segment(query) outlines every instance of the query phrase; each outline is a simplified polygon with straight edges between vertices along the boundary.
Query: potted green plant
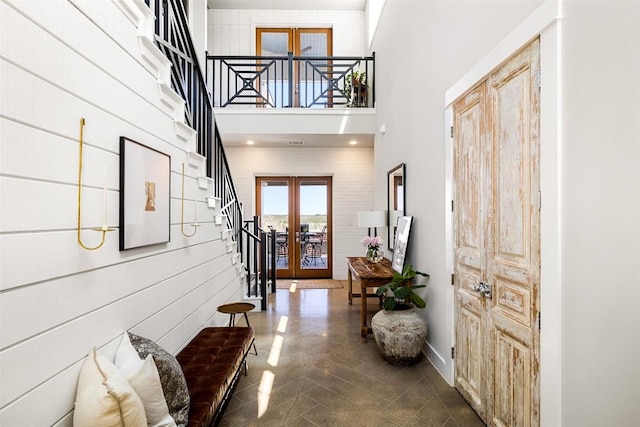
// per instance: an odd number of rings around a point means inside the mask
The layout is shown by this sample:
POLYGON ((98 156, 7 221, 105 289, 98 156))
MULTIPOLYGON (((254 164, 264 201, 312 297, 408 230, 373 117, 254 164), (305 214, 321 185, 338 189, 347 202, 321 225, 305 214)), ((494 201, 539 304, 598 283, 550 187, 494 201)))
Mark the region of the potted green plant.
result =
POLYGON ((408 308, 407 305, 412 304, 419 308, 423 308, 427 305, 419 295, 414 292, 414 289, 427 287, 424 285, 417 285, 413 283, 414 279, 418 275, 429 278, 428 274, 415 270, 412 265, 409 263, 404 266, 402 273, 395 272, 391 282, 377 289, 376 294, 383 298, 383 310, 404 309, 408 308))
POLYGON ((419 313, 415 312, 414 307, 424 308, 426 304, 423 298, 413 291, 417 288, 422 288, 427 285, 413 284, 414 280, 418 275, 428 277, 426 273, 416 271, 411 264, 406 264, 401 273, 395 272, 391 282, 378 288, 376 293, 383 298, 383 309, 373 316, 371 325, 376 344, 385 360, 396 366, 406 366, 415 363, 419 360, 427 335, 427 326, 425 321, 419 313))
POLYGON ((365 107, 367 104, 367 76, 366 72, 353 71, 345 76, 345 80, 344 93, 350 106, 355 107, 365 107))

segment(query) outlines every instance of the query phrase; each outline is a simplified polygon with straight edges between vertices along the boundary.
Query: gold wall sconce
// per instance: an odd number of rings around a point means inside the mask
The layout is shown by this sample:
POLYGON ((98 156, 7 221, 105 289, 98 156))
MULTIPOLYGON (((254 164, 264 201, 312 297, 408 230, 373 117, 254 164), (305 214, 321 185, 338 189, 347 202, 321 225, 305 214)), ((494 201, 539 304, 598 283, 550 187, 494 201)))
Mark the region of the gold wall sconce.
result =
POLYGON ((82 196, 82 182, 83 160, 83 131, 85 124, 85 119, 81 117, 80 122, 79 151, 79 162, 78 185, 77 225, 77 241, 82 248, 86 250, 96 250, 103 246, 107 237, 105 233, 116 230, 108 227, 107 214, 107 191, 108 191, 106 167, 103 179, 103 223, 101 228, 93 228, 90 230, 101 232, 102 234, 101 242, 96 247, 90 247, 84 244, 81 237, 81 232, 82 196))
POLYGON ((197 219, 197 196, 194 202, 194 221, 191 225, 193 228, 193 232, 190 234, 185 233, 184 229, 185 225, 184 218, 184 209, 185 201, 184 197, 185 175, 185 164, 183 161, 182 166, 182 184, 181 207, 181 233, 186 237, 191 237, 195 235, 199 226, 197 219))

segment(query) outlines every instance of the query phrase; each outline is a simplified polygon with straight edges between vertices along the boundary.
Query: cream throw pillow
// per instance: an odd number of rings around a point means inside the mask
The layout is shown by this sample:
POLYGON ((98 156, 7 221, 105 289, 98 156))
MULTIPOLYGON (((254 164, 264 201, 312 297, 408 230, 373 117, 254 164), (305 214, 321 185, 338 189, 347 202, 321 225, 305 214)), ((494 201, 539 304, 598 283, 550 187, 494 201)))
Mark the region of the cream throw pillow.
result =
POLYGON ((163 391, 160 379, 156 365, 152 356, 148 355, 144 360, 140 359, 137 352, 131 343, 127 331, 123 335, 115 359, 115 364, 137 393, 142 401, 146 415, 147 421, 149 427, 176 427, 176 423, 170 415, 163 391))
POLYGON ((82 366, 78 382, 73 422, 75 427, 109 427, 113 426, 136 427, 147 427, 147 422, 142 402, 133 388, 113 364, 93 348, 82 366))
POLYGON ((129 333, 130 341, 140 358, 145 358, 151 354, 158 370, 166 403, 169 409, 169 413, 176 423, 178 427, 183 427, 187 426, 190 406, 190 397, 188 388, 182 368, 176 357, 170 354, 155 342, 146 338, 129 333))

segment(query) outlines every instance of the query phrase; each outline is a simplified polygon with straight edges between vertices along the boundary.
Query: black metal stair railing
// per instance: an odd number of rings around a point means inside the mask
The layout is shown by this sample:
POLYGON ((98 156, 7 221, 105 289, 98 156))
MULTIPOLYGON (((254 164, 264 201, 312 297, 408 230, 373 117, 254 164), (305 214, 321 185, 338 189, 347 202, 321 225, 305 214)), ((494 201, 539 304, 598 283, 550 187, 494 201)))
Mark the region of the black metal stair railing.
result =
POLYGON ((368 57, 319 57, 295 56, 290 52, 285 56, 240 56, 208 55, 206 67, 207 84, 212 92, 214 107, 249 106, 269 108, 331 108, 340 106, 359 107, 370 107, 375 105, 375 55, 368 57), (364 82, 359 79, 363 73, 365 77, 364 82))
MULTIPOLYGON (((242 232, 240 236, 240 245, 243 258, 250 261, 245 264, 247 275, 247 295, 267 295, 276 291, 276 230, 266 231, 260 227, 260 217, 254 216, 252 220, 247 220, 243 221, 242 232)), ((267 299, 262 297, 261 306, 261 310, 266 310, 267 299)))
MULTIPOLYGON (((242 262, 246 272, 246 297, 266 296, 270 292, 275 292, 276 281, 275 248, 275 232, 266 232, 259 227, 259 216, 247 221, 243 220, 241 204, 237 203, 238 197, 232 179, 226 156, 224 152, 219 132, 216 125, 215 130, 215 137, 213 163, 218 178, 214 180, 215 192, 221 198, 222 212, 227 218, 227 224, 232 231, 234 239, 237 243, 242 262), (231 226, 240 223, 240 227, 231 226), (271 284, 271 289, 267 288, 267 284, 271 284)), ((266 297, 261 299, 261 309, 266 310, 266 297)))
MULTIPOLYGON (((185 101, 185 120, 197 133, 197 152, 206 158, 206 174, 214 180, 214 195, 222 201, 221 212, 226 217, 224 225, 230 230, 235 241, 242 260, 246 265, 254 264, 264 266, 264 272, 273 275, 273 292, 275 292, 275 267, 272 272, 268 267, 268 253, 263 250, 256 252, 243 252, 241 236, 247 234, 243 227, 242 209, 238 199, 218 129, 213 120, 213 105, 206 86, 202 71, 199 65, 187 23, 186 15, 180 0, 146 0, 146 3, 156 18, 155 25, 156 44, 172 64, 171 77, 171 86, 185 101), (246 257, 263 256, 265 258, 255 261, 246 257)), ((268 291, 264 285, 270 280, 265 276, 260 294, 260 286, 253 286, 247 279, 247 297, 262 296, 262 308, 266 309, 266 298, 268 291)), ((259 236, 251 235, 248 239, 259 239, 259 236)))

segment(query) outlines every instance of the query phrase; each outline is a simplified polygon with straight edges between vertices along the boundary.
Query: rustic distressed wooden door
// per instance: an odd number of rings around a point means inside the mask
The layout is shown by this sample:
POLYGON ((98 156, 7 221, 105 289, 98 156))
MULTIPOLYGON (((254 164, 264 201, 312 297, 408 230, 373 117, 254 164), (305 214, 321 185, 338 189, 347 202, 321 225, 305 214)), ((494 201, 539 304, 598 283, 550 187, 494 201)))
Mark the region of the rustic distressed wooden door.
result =
POLYGON ((489 426, 539 426, 539 281, 540 271, 539 202, 539 42, 534 41, 454 105, 455 244, 456 342, 456 387, 489 426))
POLYGON ((486 174, 482 172, 486 167, 485 152, 486 130, 484 109, 485 103, 485 82, 456 103, 454 107, 454 134, 455 146, 454 150, 455 190, 454 202, 455 234, 455 248, 456 338, 456 356, 455 361, 456 387, 481 417, 486 420, 486 397, 487 393, 486 374, 487 367, 482 353, 486 345, 486 301, 482 294, 475 291, 475 286, 485 280, 486 265, 485 232, 486 226, 485 202, 486 174))

